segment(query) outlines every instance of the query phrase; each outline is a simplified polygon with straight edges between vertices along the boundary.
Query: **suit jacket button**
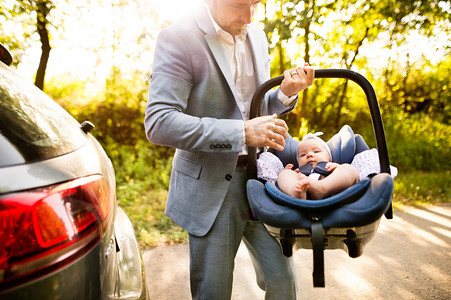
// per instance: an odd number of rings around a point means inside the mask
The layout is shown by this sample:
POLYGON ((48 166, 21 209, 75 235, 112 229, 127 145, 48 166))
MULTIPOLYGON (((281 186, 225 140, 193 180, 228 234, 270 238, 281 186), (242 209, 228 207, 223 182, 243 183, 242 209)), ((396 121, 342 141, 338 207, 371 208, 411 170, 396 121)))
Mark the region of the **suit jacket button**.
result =
POLYGON ((228 174, 225 176, 225 178, 227 181, 231 181, 232 179, 232 175, 228 174))

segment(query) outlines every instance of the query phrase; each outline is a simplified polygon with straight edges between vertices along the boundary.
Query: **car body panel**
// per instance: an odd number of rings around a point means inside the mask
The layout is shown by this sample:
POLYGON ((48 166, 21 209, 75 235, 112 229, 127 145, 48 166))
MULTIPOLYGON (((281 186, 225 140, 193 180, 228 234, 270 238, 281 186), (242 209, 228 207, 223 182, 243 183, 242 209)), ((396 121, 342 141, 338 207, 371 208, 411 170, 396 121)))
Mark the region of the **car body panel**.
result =
POLYGON ((114 173, 106 168, 112 168, 111 163, 106 157, 105 153, 96 140, 90 135, 87 143, 76 151, 64 155, 38 162, 23 164, 0 168, 0 176, 1 180, 0 189, 0 194, 40 187, 70 180, 77 178, 95 174, 100 174, 108 177, 108 182, 114 182, 114 173))
MULTIPOLYGON (((54 259, 58 264, 49 271, 41 271, 12 286, 0 289, 0 299, 148 299, 142 259, 130 220, 116 203, 114 170, 111 161, 97 140, 91 134, 82 132, 79 123, 41 91, 21 78, 11 69, 0 62, 0 102, 5 101, 11 96, 5 87, 12 85, 15 95, 28 103, 29 110, 20 105, 21 99, 13 105, 18 105, 16 111, 20 111, 21 118, 27 118, 26 112, 32 113, 37 122, 25 128, 25 136, 20 136, 25 142, 16 143, 17 139, 5 119, 0 121, 0 154, 3 158, 0 168, 0 198, 22 191, 30 191, 94 175, 100 175, 107 181, 113 193, 109 200, 113 209, 100 229, 92 234, 100 234, 99 238, 92 239, 84 246, 67 247, 67 253, 54 259), (34 130, 36 126, 50 127, 50 134, 41 140, 27 140, 26 130, 34 130), (57 115, 39 115, 42 101, 58 111, 57 115), (25 145, 32 148, 19 149, 25 145), (39 155, 34 152, 43 150, 39 155), (65 115, 59 119, 59 114, 65 115)), ((0 268, 0 282, 7 275, 0 268)), ((15 126, 20 126, 22 122, 15 122, 15 126)))

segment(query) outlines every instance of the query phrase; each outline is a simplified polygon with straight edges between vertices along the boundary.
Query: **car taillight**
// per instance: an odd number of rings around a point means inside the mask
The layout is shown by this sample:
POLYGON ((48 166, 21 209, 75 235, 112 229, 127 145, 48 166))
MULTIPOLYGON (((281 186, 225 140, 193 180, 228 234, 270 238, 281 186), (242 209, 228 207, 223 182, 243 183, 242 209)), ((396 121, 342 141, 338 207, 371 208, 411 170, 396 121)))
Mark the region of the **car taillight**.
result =
POLYGON ((111 220, 114 202, 114 192, 106 180, 98 174, 47 187, 11 194, 0 196, 0 289, 8 288, 27 279, 46 274, 70 263, 90 250, 100 239, 111 220))

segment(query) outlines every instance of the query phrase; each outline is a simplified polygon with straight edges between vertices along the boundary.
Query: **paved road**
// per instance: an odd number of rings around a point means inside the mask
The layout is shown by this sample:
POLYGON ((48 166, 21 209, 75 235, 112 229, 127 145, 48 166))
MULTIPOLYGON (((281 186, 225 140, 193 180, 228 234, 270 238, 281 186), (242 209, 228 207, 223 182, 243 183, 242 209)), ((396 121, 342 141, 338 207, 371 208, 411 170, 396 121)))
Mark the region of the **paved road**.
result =
MULTIPOLYGON (((325 252, 325 270, 326 288, 312 288, 312 250, 297 250, 294 256, 301 299, 329 300, 334 299, 397 299, 421 300, 430 299, 451 299, 451 204, 442 206, 435 206, 424 209, 408 209, 396 212, 393 220, 382 219, 378 232, 372 241, 368 243, 362 256, 355 259, 350 258, 343 250, 329 250, 325 252)), ((170 299, 190 299, 188 249, 186 244, 179 246, 154 248, 143 253, 151 299, 163 300, 170 299)), ((234 280, 233 300, 264 299, 263 293, 255 283, 255 275, 246 248, 241 244, 236 260, 234 280)))

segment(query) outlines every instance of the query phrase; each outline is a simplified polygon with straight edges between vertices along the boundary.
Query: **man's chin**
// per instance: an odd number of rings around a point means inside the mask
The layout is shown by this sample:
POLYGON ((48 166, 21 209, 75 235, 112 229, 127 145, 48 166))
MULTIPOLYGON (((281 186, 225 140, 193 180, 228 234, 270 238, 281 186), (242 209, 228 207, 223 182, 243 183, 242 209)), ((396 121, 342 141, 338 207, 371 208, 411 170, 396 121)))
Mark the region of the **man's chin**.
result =
POLYGON ((246 30, 247 25, 246 24, 244 25, 237 25, 234 29, 234 35, 239 35, 245 32, 246 30))

